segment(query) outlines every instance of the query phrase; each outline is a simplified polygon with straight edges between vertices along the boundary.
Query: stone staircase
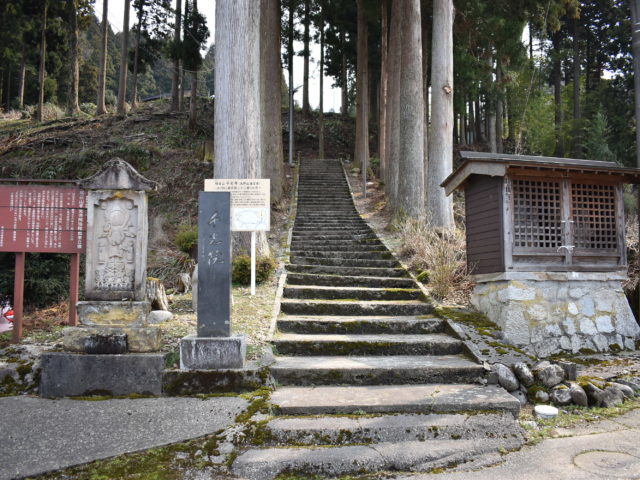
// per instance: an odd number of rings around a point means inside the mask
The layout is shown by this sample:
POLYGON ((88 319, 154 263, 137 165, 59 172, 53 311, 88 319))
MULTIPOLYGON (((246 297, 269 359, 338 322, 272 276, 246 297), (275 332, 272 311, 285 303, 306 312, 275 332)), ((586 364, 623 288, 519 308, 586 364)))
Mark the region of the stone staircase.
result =
POLYGON ((292 234, 290 262, 273 344, 276 360, 270 370, 278 385, 271 398, 275 417, 266 422, 262 435, 263 445, 240 453, 233 465, 234 473, 245 479, 271 479, 283 472, 330 476, 380 471, 425 471, 464 462, 483 454, 497 454, 498 450, 516 448, 523 440, 515 419, 519 411, 519 402, 500 387, 479 385, 484 373, 483 367, 466 356, 464 342, 448 332, 446 323, 432 314, 434 310, 419 287, 356 212, 340 161, 332 160, 304 161, 300 168, 297 216, 292 234))

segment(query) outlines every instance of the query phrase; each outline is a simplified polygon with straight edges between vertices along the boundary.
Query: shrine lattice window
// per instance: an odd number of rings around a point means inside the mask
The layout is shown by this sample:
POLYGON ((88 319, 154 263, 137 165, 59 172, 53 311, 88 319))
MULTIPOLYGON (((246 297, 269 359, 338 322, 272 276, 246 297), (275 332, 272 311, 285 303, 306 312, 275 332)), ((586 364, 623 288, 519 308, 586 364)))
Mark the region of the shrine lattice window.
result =
POLYGON ((614 250, 618 248, 616 216, 615 186, 610 185, 598 185, 573 183, 572 188, 572 209, 574 241, 575 248, 586 249, 595 249, 614 250))
POLYGON ((556 181, 539 181, 514 179, 512 184, 513 200, 513 211, 514 247, 532 249, 556 249, 562 245, 563 233, 561 192, 562 184, 556 181))

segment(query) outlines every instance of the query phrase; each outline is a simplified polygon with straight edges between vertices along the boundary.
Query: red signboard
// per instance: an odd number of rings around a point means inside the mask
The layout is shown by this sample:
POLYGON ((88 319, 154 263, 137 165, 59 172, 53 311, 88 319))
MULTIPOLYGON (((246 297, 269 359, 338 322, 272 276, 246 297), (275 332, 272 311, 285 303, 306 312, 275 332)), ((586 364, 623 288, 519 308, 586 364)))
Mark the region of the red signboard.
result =
POLYGON ((86 245, 86 192, 74 186, 70 187, 33 185, 17 186, 0 185, 0 251, 11 252, 83 253, 86 245))

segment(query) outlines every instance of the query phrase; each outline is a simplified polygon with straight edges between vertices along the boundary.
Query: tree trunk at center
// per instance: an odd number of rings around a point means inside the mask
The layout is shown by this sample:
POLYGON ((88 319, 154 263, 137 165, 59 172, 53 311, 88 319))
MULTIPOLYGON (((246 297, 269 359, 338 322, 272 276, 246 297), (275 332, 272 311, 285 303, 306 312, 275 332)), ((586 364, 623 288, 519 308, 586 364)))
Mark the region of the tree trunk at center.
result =
POLYGON ((117 115, 126 115, 126 104, 125 106, 126 99, 127 81, 128 59, 128 45, 129 23, 129 16, 131 0, 125 0, 125 5, 122 36, 122 46, 120 64, 120 69, 119 84, 117 106, 117 115))
POLYGON ((424 159, 424 103, 423 94, 421 22, 420 0, 405 0, 404 7, 402 43, 401 50, 400 103, 400 145, 398 190, 396 212, 399 216, 418 217, 423 216, 425 212, 424 159))
POLYGON ((433 14, 432 67, 431 72, 432 98, 429 161, 427 212, 429 222, 435 227, 450 228, 454 227, 452 196, 446 196, 444 190, 440 185, 452 171, 453 165, 453 147, 452 143, 453 131, 453 15, 453 0, 434 0, 433 14))
MULTIPOLYGON (((215 130, 214 149, 215 155, 214 178, 262 178, 261 159, 260 56, 260 3, 253 0, 218 0, 216 4, 215 53, 215 95, 216 101, 214 118, 215 130)), ((234 253, 250 252, 250 233, 233 233, 234 253)), ((269 253, 265 233, 261 231, 257 236, 257 251, 264 255, 269 253)))
POLYGON ((366 15, 364 8, 364 0, 357 0, 357 61, 356 84, 356 140, 354 160, 354 166, 366 171, 369 156, 368 133, 368 102, 369 98, 368 89, 368 29, 366 15))

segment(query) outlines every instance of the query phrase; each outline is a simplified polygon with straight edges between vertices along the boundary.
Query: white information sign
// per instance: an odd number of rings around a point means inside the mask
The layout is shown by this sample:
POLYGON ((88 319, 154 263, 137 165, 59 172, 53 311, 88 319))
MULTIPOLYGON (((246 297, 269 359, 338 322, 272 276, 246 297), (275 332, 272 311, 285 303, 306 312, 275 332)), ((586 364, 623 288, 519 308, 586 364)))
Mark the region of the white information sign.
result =
POLYGON ((270 231, 270 179, 205 179, 205 192, 231 192, 231 231, 270 231))

